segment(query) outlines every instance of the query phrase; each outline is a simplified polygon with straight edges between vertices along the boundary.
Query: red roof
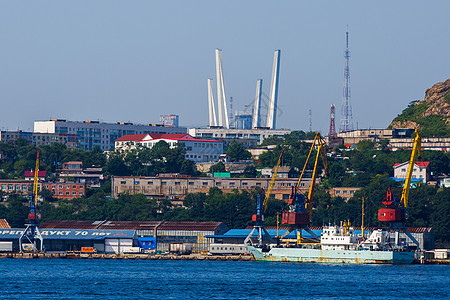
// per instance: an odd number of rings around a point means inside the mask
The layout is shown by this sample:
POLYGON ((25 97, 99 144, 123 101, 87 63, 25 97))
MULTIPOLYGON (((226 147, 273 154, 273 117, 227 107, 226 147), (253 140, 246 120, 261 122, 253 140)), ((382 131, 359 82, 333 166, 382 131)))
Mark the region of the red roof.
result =
MULTIPOLYGON (((34 177, 34 171, 25 171, 24 173, 24 177, 34 177)), ((46 177, 46 171, 38 171, 38 177, 46 177)))
POLYGON ((7 229, 11 228, 9 224, 6 219, 0 219, 0 228, 7 229))
POLYGON ((166 138, 164 137, 159 139, 163 140, 162 139, 168 140, 181 141, 189 141, 208 142, 223 143, 222 141, 214 140, 195 139, 185 138, 166 138))
POLYGON ((148 135, 153 139, 159 139, 163 138, 168 139, 193 139, 193 137, 191 135, 187 134, 165 134, 149 133, 148 135))
POLYGON ((143 139, 148 134, 131 134, 129 135, 125 135, 115 140, 116 141, 138 141, 143 139))
MULTIPOLYGON (((427 161, 425 162, 415 162, 415 165, 419 166, 417 167, 422 167, 427 168, 429 164, 429 162, 427 161)), ((400 165, 408 164, 409 166, 409 162, 406 162, 402 163, 398 163, 394 164, 393 168, 394 166, 394 168, 400 165)))

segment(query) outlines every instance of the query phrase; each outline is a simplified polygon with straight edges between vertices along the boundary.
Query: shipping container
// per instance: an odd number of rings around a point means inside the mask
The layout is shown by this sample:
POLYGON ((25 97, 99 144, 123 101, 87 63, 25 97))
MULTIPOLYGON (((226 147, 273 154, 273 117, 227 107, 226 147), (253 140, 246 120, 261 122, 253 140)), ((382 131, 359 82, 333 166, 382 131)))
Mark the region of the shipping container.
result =
POLYGON ((143 249, 139 247, 123 247, 121 248, 122 252, 123 253, 127 254, 138 253, 142 253, 143 251, 143 249))
POLYGON ((212 255, 246 255, 250 254, 249 250, 247 248, 244 244, 211 244, 210 247, 209 253, 212 255))

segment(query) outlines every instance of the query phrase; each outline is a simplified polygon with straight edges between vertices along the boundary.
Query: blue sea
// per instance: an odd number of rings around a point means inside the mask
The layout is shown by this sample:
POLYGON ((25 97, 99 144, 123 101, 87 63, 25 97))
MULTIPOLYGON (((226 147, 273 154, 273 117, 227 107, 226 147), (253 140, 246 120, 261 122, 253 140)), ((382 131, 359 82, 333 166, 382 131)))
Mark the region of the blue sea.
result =
POLYGON ((264 299, 297 299, 308 298, 331 299, 341 298, 354 299, 423 299, 450 298, 450 266, 438 265, 409 265, 403 266, 381 265, 341 265, 222 261, 98 260, 44 259, 0 259, 0 297, 11 299, 119 299, 264 299))

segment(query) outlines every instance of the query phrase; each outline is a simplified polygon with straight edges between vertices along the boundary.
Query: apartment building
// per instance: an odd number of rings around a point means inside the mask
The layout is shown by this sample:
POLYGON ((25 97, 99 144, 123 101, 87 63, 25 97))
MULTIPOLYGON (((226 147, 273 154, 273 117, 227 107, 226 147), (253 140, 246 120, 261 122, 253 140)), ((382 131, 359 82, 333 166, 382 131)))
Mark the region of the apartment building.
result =
POLYGON ((34 121, 34 133, 51 133, 66 134, 69 142, 74 143, 76 148, 87 150, 91 150, 96 146, 105 151, 112 149, 115 145, 115 140, 125 135, 130 134, 163 133, 161 134, 174 133, 186 133, 188 128, 182 127, 167 126, 156 124, 149 124, 147 125, 122 122, 110 123, 105 123, 97 121, 68 121, 61 119, 55 119, 47 121, 34 121))

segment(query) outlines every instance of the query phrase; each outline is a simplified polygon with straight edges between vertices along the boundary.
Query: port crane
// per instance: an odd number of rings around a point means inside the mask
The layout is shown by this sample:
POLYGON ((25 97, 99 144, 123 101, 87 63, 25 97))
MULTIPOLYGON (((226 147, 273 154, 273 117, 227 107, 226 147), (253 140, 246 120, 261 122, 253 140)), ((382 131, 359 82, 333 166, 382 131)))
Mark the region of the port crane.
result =
POLYGON ((390 231, 395 231, 395 245, 398 245, 398 238, 400 230, 406 234, 417 246, 417 249, 420 249, 419 243, 407 230, 405 226, 407 216, 406 215, 406 211, 408 204, 409 193, 415 161, 416 153, 420 160, 421 142, 421 137, 419 132, 416 128, 415 133, 414 143, 409 163, 409 165, 400 201, 388 187, 388 189, 386 197, 382 203, 386 207, 378 209, 378 220, 382 222, 389 222, 390 231))
POLYGON ((297 230, 297 244, 301 243, 303 239, 301 236, 301 230, 303 229, 309 233, 318 241, 321 239, 308 228, 311 221, 312 210, 314 202, 313 198, 315 181, 317 177, 317 173, 319 158, 321 155, 325 171, 325 175, 328 176, 328 166, 326 156, 326 143, 319 133, 317 131, 305 163, 297 184, 292 190, 288 203, 290 208, 282 213, 282 224, 287 224, 290 226, 289 230, 282 235, 281 238, 282 239, 294 230, 297 230), (298 191, 309 160, 313 151, 317 146, 317 151, 309 190, 308 197, 298 191))
POLYGON ((264 238, 264 236, 272 242, 274 242, 272 238, 263 225, 264 219, 264 213, 266 212, 267 208, 268 201, 270 197, 275 181, 281 161, 283 153, 283 151, 281 151, 278 161, 274 169, 274 172, 270 183, 268 189, 266 193, 262 192, 257 194, 257 203, 256 214, 252 215, 252 219, 255 223, 254 227, 250 233, 243 242, 247 245, 252 245, 253 243, 252 239, 254 231, 257 230, 258 234, 258 246, 262 246, 264 238))
POLYGON ((19 238, 19 247, 20 251, 26 250, 29 251, 38 251, 42 252, 43 248, 43 238, 39 230, 36 219, 36 210, 38 193, 39 165, 39 149, 37 152, 36 164, 34 172, 33 190, 30 196, 30 211, 28 215, 28 223, 26 224, 26 228, 22 233, 19 238))

